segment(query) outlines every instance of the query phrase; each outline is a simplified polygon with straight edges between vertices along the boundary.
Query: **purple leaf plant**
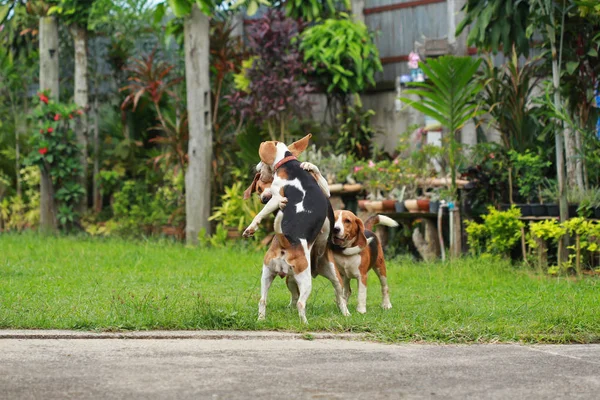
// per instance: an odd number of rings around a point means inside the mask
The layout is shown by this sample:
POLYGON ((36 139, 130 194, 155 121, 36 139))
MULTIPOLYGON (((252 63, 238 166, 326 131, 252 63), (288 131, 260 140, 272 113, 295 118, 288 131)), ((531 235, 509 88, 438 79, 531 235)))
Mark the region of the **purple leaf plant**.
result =
POLYGON ((266 127, 272 140, 285 141, 289 123, 295 118, 300 118, 310 114, 311 104, 308 95, 314 90, 305 78, 311 69, 304 61, 303 55, 299 49, 299 31, 302 27, 301 23, 287 17, 280 10, 269 10, 264 16, 252 23, 248 30, 248 40, 250 52, 254 58, 251 67, 242 72, 250 82, 246 90, 238 90, 228 98, 233 108, 234 114, 239 114, 240 124, 245 121, 266 127))

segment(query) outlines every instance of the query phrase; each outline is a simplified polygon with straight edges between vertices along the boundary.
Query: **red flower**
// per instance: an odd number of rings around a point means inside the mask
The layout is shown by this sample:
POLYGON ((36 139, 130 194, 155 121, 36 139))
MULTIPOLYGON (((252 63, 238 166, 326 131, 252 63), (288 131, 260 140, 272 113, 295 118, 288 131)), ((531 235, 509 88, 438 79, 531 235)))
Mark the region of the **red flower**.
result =
POLYGON ((78 109, 77 112, 78 115, 83 115, 84 112, 82 111, 84 110, 78 109))
POLYGON ((73 115, 71 114, 69 114, 69 119, 73 119, 73 115))
POLYGON ((44 129, 40 129, 40 133, 42 134, 45 133, 44 129))
POLYGON ((51 127, 50 126, 47 130, 48 133, 52 133, 53 132, 53 128, 51 127))
POLYGON ((46 154, 48 151, 47 147, 43 147, 45 148, 40 148, 38 151, 42 156, 46 154))
POLYGON ((54 117, 54 121, 56 121, 60 120, 61 115, 60 114, 56 114, 54 117))
POLYGON ((38 94, 40 101, 41 101, 45 103, 46 104, 48 104, 49 99, 48 98, 48 97, 41 93, 38 94))

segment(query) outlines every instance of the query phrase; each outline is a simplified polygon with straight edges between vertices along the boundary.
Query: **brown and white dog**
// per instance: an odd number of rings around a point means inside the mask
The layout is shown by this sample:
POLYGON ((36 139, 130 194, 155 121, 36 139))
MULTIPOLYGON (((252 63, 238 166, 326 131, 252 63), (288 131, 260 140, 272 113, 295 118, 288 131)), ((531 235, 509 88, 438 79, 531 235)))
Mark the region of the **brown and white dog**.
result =
POLYGON ((316 179, 302 167, 296 156, 307 148, 310 134, 287 147, 284 143, 273 141, 263 142, 258 150, 261 161, 257 167, 261 174, 272 172, 273 178, 270 186, 261 193, 261 199, 267 204, 256 216, 244 232, 245 237, 253 235, 263 218, 277 210, 277 215, 274 222, 275 236, 264 258, 261 285, 261 298, 259 302, 259 319, 265 319, 268 289, 276 275, 286 276, 289 289, 292 293, 292 303, 296 303, 301 320, 306 323, 305 307, 312 288, 312 274, 317 272, 331 280, 336 290, 336 300, 342 314, 349 315, 339 273, 334 264, 332 254, 328 251, 334 220, 333 211, 328 198, 316 179))
POLYGON ((378 215, 370 217, 365 223, 352 212, 345 210, 337 210, 335 214, 335 222, 333 230, 333 244, 332 249, 335 262, 344 281, 344 294, 347 302, 351 292, 350 279, 358 279, 358 299, 357 312, 366 314, 367 275, 372 268, 380 279, 382 293, 382 308, 388 309, 392 307, 389 296, 386 267, 383 250, 379 240, 372 230, 374 225, 379 224, 391 227, 399 226, 397 222, 386 216, 378 215))

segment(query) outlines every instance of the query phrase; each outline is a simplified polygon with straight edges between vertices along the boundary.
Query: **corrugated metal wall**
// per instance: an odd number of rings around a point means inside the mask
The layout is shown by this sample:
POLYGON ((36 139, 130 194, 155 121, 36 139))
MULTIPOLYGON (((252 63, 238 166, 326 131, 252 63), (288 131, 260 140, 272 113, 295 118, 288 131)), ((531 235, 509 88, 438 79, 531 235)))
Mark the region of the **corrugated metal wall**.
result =
POLYGON ((414 48, 415 41, 421 41, 423 36, 430 38, 443 38, 448 36, 448 13, 446 1, 429 4, 410 6, 418 2, 412 0, 365 0, 365 22, 370 30, 378 33, 377 42, 384 70, 377 78, 378 81, 392 81, 399 75, 408 73, 408 68, 406 62, 406 57, 414 48), (404 4, 410 7, 386 10, 381 7, 393 4, 404 4))

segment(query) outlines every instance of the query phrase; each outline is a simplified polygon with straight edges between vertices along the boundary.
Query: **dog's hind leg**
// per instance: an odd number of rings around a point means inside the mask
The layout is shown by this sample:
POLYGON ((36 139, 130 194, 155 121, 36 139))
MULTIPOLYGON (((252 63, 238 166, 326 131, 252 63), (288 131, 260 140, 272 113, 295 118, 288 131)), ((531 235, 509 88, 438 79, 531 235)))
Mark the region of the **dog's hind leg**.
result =
POLYGON ((297 303, 297 307, 299 316, 303 323, 307 324, 308 322, 306 316, 306 303, 312 289, 312 276, 310 272, 310 268, 308 268, 298 274, 294 275, 299 291, 299 297, 297 303))
POLYGON ((384 309, 391 309, 392 307, 389 296, 389 289, 387 281, 385 261, 381 260, 377 260, 377 265, 373 269, 377 275, 381 283, 382 299, 381 307, 384 309))
POLYGON ((358 299, 357 312, 363 314, 367 313, 366 312, 367 287, 367 276, 366 274, 359 277, 358 282, 358 299))
POLYGON ((335 290, 336 296, 336 302, 343 316, 350 316, 347 306, 347 300, 344 293, 343 281, 341 276, 335 265, 332 254, 329 250, 327 254, 319 258, 317 268, 319 274, 328 279, 332 284, 335 290))
POLYGON ((276 275, 273 272, 273 271, 263 264, 263 268, 261 282, 261 297, 259 303, 259 307, 258 320, 264 320, 266 316, 267 295, 270 287, 276 275))
POLYGON ((294 278, 299 290, 299 297, 297 303, 297 307, 300 319, 305 323, 307 323, 306 312, 306 303, 312 289, 312 280, 311 269, 310 250, 305 239, 300 239, 301 243, 301 246, 295 246, 287 251, 287 255, 286 262, 291 266, 294 273, 294 278))
POLYGON ((291 294, 291 300, 289 306, 292 307, 296 307, 297 305, 298 300, 299 296, 299 289, 296 280, 288 275, 287 277, 286 275, 286 283, 289 290, 291 294))

